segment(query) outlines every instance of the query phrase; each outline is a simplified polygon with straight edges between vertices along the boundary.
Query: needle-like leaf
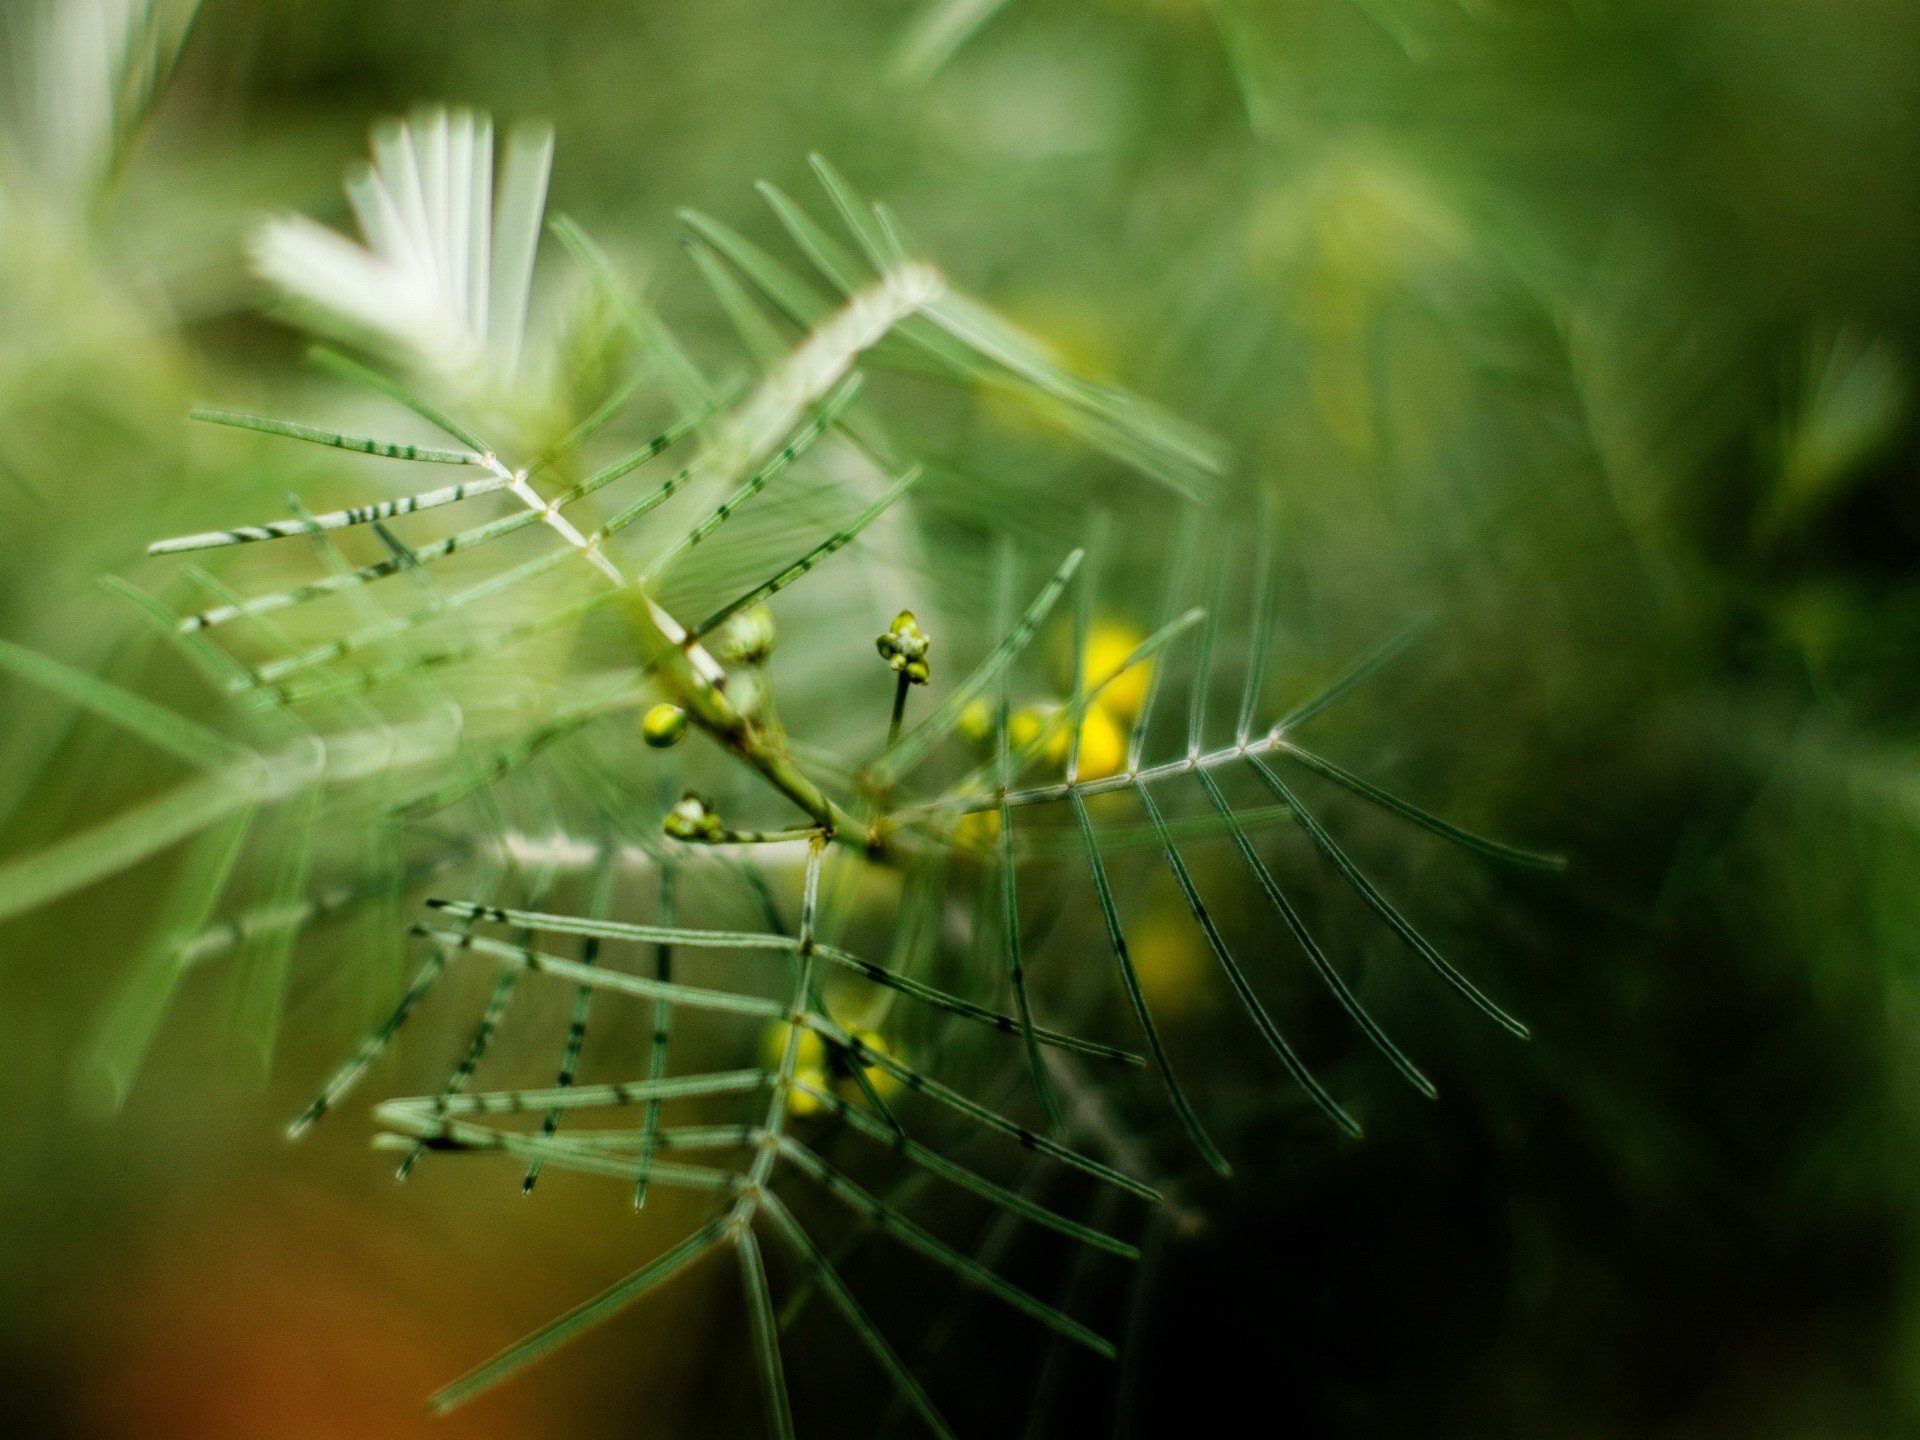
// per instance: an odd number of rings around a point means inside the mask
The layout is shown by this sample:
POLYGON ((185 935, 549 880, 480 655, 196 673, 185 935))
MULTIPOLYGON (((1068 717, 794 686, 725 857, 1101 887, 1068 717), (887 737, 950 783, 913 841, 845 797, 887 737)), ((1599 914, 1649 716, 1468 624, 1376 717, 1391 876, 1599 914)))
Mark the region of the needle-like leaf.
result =
POLYGON ((784 1204, 770 1193, 761 1200, 761 1206, 817 1283, 882 1367, 895 1387, 940 1440, 956 1440, 952 1433, 922 1386, 903 1362, 822 1253, 784 1204))
POLYGON ((756 1237, 750 1225, 735 1225, 732 1234, 741 1273, 749 1319, 749 1326, 767 1412, 768 1429, 774 1440, 793 1440, 794 1428, 778 1342, 778 1329, 765 1267, 756 1237))
POLYGON ((1299 802, 1291 790, 1258 755, 1249 754, 1246 758, 1279 799, 1292 807, 1315 845, 1361 898, 1454 989, 1508 1031, 1523 1039, 1530 1035, 1526 1026, 1490 999, 1434 948, 1372 883, 1325 829, 1299 802))
MULTIPOLYGON (((1209 946, 1262 1037, 1317 1106, 1345 1132, 1358 1137, 1361 1128, 1302 1061, 1270 1017, 1221 934, 1176 846, 1169 837, 1163 839, 1163 856, 1209 946)), ((1159 807, 1146 784, 1136 782, 1134 789, 1151 822, 1158 829, 1165 823, 1159 807)))
POLYGON ((601 1323, 707 1252, 728 1236, 728 1219, 722 1215, 624 1279, 511 1346, 481 1366, 442 1389, 428 1403, 436 1413, 445 1413, 553 1350, 586 1328, 601 1323))

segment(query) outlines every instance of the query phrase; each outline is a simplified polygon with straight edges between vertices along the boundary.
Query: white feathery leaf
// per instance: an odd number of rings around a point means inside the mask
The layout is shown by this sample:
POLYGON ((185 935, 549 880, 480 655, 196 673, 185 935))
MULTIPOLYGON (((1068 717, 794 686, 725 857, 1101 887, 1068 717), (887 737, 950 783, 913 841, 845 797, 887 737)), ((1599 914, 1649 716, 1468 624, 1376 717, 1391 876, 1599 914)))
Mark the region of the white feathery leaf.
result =
POLYGON ((896 325, 927 308, 946 292, 940 273, 925 264, 907 263, 883 274, 875 284, 855 294, 844 308, 820 326, 768 375, 740 410, 731 428, 742 468, 772 449, 808 406, 821 398, 848 373, 860 355, 882 341, 896 325))
POLYGON ((358 338, 377 337, 406 352, 408 360, 439 372, 443 377, 472 374, 481 359, 472 337, 444 307, 424 268, 359 245, 303 216, 287 216, 268 221, 256 235, 250 256, 259 275, 311 310, 326 329, 358 338))
POLYGON ((510 133, 497 191, 494 180, 494 131, 489 119, 464 110, 429 109, 376 128, 370 162, 351 172, 344 187, 362 237, 357 242, 300 216, 267 220, 253 239, 252 258, 259 275, 283 292, 314 327, 385 350, 454 387, 476 392, 513 380, 520 363, 552 154, 552 133, 542 126, 510 133))

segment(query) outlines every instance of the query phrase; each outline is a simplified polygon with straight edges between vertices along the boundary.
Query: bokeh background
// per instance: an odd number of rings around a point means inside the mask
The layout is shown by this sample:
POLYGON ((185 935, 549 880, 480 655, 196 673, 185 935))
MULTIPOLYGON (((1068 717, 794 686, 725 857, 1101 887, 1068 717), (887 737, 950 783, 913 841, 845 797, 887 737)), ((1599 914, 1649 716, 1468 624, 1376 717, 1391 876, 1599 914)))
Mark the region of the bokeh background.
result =
MULTIPOLYGON (((1869 1437, 1920 1430, 1920 584, 1915 367, 1920 358, 1920 11, 1887 0, 1009 0, 930 78, 900 73, 921 0, 207 0, 177 80, 105 201, 64 226, 10 228, 0 262, 0 633, 87 665, 110 643, 94 576, 135 566, 142 542, 263 482, 180 418, 198 400, 299 392, 298 338, 259 315, 242 239, 263 211, 341 216, 337 178, 375 119, 433 100, 555 122, 554 202, 612 245, 695 342, 723 326, 676 244, 676 209, 691 204, 765 237, 752 181, 801 190, 815 148, 895 208, 945 269, 1088 372, 1136 388, 1231 446, 1230 524, 1270 507, 1285 601, 1275 692, 1297 694, 1416 612, 1433 618, 1424 642, 1329 724, 1325 747, 1439 810, 1568 853, 1565 877, 1509 876, 1354 813, 1358 849, 1459 960, 1530 1020, 1536 1040, 1510 1044, 1424 983, 1362 913, 1329 895, 1315 917, 1444 1094, 1418 1101, 1306 997, 1294 1014, 1369 1137, 1344 1143, 1304 1112, 1178 933, 1147 949, 1208 1114, 1232 1143, 1235 1182, 1184 1185, 1178 1223, 1125 1217, 1150 1243, 1132 1301, 1119 1270, 1064 1276, 1048 1253, 1008 1262, 1129 1341, 1123 1368, 1081 1363, 924 1276, 886 1296, 967 1433, 1158 1436, 1227 1420, 1306 1436, 1869 1437)), ((688 1281, 449 1420, 428 1420, 420 1398, 476 1359, 630 1267, 682 1218, 576 1181, 521 1195, 434 1163, 397 1189, 352 1114, 295 1150, 279 1134, 353 1029, 318 1005, 264 1080, 235 1062, 213 1005, 180 1016, 121 1115, 77 1115, 67 1079, 75 1044, 134 936, 137 905, 115 890, 0 932, 0 1375, 12 1434, 107 1437, 734 1436, 761 1424, 730 1288, 688 1281)), ((885 1385, 829 1325, 796 1337, 791 1362, 803 1432, 860 1435, 889 1424, 885 1385)), ((58 828, 118 757, 73 752, 15 817, 9 853, 58 828)), ((1169 526, 1094 467, 1119 519, 1120 575, 1147 595, 1168 560, 1169 526)), ((415 1037, 401 1066, 443 1064, 452 1031, 415 1037)), ((1178 897, 1139 896, 1146 924, 1178 897)), ((1127 1114, 1156 1143, 1151 1104, 1127 1114)))

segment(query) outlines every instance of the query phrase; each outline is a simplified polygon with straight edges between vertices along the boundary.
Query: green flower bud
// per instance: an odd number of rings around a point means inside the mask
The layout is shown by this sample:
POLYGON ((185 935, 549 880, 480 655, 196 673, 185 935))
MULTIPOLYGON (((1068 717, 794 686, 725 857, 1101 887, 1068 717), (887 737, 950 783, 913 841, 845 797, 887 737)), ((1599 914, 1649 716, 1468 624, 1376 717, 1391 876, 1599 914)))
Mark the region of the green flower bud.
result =
POLYGON ((713 653, 724 663, 742 665, 759 665, 770 656, 777 642, 777 630, 771 612, 763 605, 754 605, 736 615, 721 629, 713 644, 713 653))
POLYGON ((647 745, 656 748, 668 748, 678 743, 687 730, 688 722, 686 711, 674 704, 662 702, 647 710, 641 722, 641 733, 647 745))
POLYGON ((665 817, 663 829, 669 837, 690 842, 717 842, 723 837, 724 829, 706 800, 696 792, 687 791, 665 817))
POLYGON ((876 639, 877 651, 895 671, 903 674, 911 684, 925 684, 931 676, 927 656, 931 641, 918 625, 911 610, 902 610, 887 631, 876 639))

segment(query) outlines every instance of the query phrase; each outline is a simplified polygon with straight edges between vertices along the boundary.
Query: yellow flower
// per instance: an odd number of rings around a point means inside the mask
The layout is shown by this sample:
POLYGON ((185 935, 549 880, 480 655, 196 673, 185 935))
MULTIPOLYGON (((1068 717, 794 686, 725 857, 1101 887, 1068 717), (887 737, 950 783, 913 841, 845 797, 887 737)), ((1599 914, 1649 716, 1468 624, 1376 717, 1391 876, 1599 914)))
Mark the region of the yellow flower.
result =
POLYGON ((1157 908, 1128 930, 1128 948, 1145 998, 1156 1016, 1177 1017, 1195 1008, 1204 988, 1207 955, 1204 940, 1188 916, 1171 908, 1157 908))
MULTIPOLYGON (((815 1095, 796 1087, 788 1092, 788 1112, 795 1117, 805 1117, 818 1113, 825 1108, 823 1102, 815 1095)), ((826 1070, 818 1066, 797 1066, 793 1077, 797 1083, 825 1093, 831 1093, 831 1080, 826 1070)))
POLYGON ((957 729, 962 738, 977 751, 984 753, 990 751, 993 741, 995 720, 993 707, 986 699, 976 698, 963 708, 957 720, 957 729))
POLYGON ((1095 624, 1085 644, 1082 664, 1085 688, 1090 692, 1112 677, 1112 683, 1099 693, 1099 700, 1120 722, 1129 722, 1136 717, 1145 700, 1152 673, 1152 661, 1144 661, 1122 672, 1121 667, 1146 637, 1132 626, 1119 622, 1106 621, 1095 624))
MULTIPOLYGON (((1090 705, 1080 721, 1080 772, 1083 778, 1098 779, 1118 773, 1123 766, 1127 744, 1126 713, 1106 704, 1104 695, 1101 701, 1090 705)), ((1056 701, 1026 706, 1010 714, 1008 725, 1009 748, 1016 756, 1040 740, 1050 723, 1053 727, 1032 758, 1057 769, 1065 767, 1070 751, 1071 725, 1056 721, 1062 707, 1056 701)), ((991 758, 993 751, 993 710, 986 701, 976 700, 963 710, 958 722, 959 733, 982 757, 991 758)), ((1132 681, 1131 673, 1112 688, 1125 691, 1132 681)), ((1123 656, 1133 648, 1129 644, 1122 652, 1123 656)))
MULTIPOLYGON (((902 1082, 895 1075, 875 1064, 863 1065, 869 1083, 877 1095, 884 1098, 898 1091, 902 1082)), ((869 1029, 855 1029, 850 1033, 871 1052, 892 1058, 893 1052, 879 1033, 869 1029)))
MULTIPOLYGON (((766 1068, 777 1070, 782 1063, 792 1027, 784 1021, 773 1021, 766 1026, 761 1036, 761 1061, 766 1068)), ((803 1029, 799 1034, 796 1046, 796 1066, 801 1069, 819 1070, 824 1074, 827 1052, 826 1044, 819 1034, 809 1029, 803 1029)))
POLYGON ((953 843, 957 848, 979 852, 989 851, 997 843, 1000 831, 1000 818, 997 810, 981 810, 963 814, 956 823, 953 833, 953 843))
POLYGON ((1127 750, 1127 736, 1103 704, 1096 703, 1088 708, 1081 722, 1078 772, 1081 779, 1095 780, 1118 774, 1124 766, 1127 750))
MULTIPOLYGON (((795 1083, 851 1102, 859 1097, 859 1089, 846 1069, 847 1052, 840 1052, 841 1058, 835 1061, 822 1037, 815 1031, 802 1029, 796 1042, 793 1078, 795 1083)), ((770 1022, 762 1032, 760 1051, 762 1065, 777 1072, 785 1056, 790 1027, 785 1021, 770 1022)), ((900 1090, 899 1079, 875 1063, 862 1066, 872 1090, 883 1097, 900 1090)), ((795 1117, 812 1116, 826 1108, 821 1100, 796 1087, 789 1092, 788 1111, 795 1117)), ((894 1053, 878 1031, 857 1027, 849 1032, 870 1052, 889 1057, 894 1053)))
POLYGON ((1070 738, 1067 726, 1055 726, 1049 733, 1047 729, 1061 707, 1056 704, 1024 706, 1009 717, 1008 738, 1011 750, 1017 756, 1035 744, 1041 742, 1037 758, 1056 767, 1064 764, 1067 758, 1070 738))
MULTIPOLYGON (((1065 769, 1071 751, 1072 727, 1061 714, 1064 707, 1055 702, 1025 706, 1008 717, 1008 745, 1017 759, 1031 747, 1039 746, 1028 758, 1059 771, 1065 769)), ((1097 702, 1087 707, 1080 720, 1080 777, 1097 780, 1119 773, 1124 764, 1127 747, 1126 729, 1109 708, 1097 702)), ((990 731, 982 747, 991 750, 990 731)))

